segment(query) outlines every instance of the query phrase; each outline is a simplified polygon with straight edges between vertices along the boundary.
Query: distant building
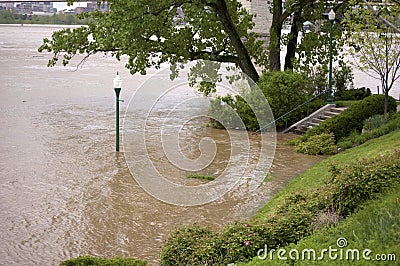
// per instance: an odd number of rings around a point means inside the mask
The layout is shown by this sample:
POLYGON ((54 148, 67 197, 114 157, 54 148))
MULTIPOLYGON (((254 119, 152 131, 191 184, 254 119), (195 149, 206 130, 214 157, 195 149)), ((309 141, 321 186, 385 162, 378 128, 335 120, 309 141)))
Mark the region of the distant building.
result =
MULTIPOLYGON (((11 10, 15 13, 20 14, 31 14, 42 15, 57 14, 57 9, 53 7, 53 2, 47 2, 41 1, 43 2, 27 2, 5 3, 0 3, 0 10, 11 10)), ((99 10, 103 12, 108 12, 109 8, 106 1, 101 1, 99 6, 96 1, 92 1, 87 3, 87 7, 78 7, 74 9, 70 9, 60 10, 59 13, 70 14, 80 14, 84 12, 92 12, 96 10, 99 10)))
POLYGON ((272 24, 272 15, 269 9, 269 5, 268 0, 239 0, 246 9, 252 14, 257 16, 252 20, 255 22, 255 26, 253 29, 253 31, 259 34, 264 41, 266 47, 269 43, 270 36, 269 32, 272 24))
POLYGON ((96 10, 99 10, 103 12, 108 12, 110 10, 108 4, 107 6, 107 1, 102 1, 100 2, 100 6, 96 3, 98 3, 97 1, 87 2, 87 12, 92 12, 96 10))
POLYGON ((57 12, 57 11, 53 6, 53 2, 17 2, 15 3, 2 3, 0 4, 2 8, 7 10, 11 10, 15 13, 20 14, 46 14, 44 15, 53 14, 57 12))

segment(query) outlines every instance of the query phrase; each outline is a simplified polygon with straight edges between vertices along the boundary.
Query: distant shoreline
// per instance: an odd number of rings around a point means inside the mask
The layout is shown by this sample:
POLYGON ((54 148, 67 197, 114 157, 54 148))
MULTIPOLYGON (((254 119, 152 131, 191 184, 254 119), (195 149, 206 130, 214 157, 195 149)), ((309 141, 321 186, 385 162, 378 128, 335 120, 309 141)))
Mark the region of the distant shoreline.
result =
POLYGON ((89 18, 81 19, 75 15, 71 14, 56 14, 45 16, 37 15, 15 14, 9 11, 1 10, 0 13, 0 24, 15 25, 13 24, 20 25, 33 25, 37 24, 46 25, 87 25, 89 21, 89 18))

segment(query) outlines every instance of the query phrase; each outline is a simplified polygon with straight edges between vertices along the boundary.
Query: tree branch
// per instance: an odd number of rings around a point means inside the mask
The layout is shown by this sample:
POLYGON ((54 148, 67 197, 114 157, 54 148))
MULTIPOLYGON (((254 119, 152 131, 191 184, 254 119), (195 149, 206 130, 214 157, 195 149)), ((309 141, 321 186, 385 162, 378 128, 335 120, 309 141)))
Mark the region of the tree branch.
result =
POLYGON ((201 51, 199 52, 191 52, 189 53, 191 61, 192 60, 205 59, 205 57, 212 57, 215 61, 227 63, 232 63, 239 64, 240 59, 236 56, 230 55, 222 55, 219 53, 212 52, 206 51, 201 51))
POLYGON ((375 15, 376 16, 381 20, 388 26, 392 28, 398 33, 400 33, 400 29, 398 28, 393 24, 392 23, 381 16, 380 15, 366 0, 363 0, 363 3, 366 4, 366 5, 375 15))

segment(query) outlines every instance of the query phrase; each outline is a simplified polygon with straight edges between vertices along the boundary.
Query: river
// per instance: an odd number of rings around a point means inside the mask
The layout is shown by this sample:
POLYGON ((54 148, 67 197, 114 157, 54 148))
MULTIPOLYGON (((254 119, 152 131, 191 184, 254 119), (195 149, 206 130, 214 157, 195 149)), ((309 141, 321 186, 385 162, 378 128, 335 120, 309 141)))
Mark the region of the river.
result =
MULTIPOLYGON (((267 200, 290 179, 322 158, 293 153, 292 148, 279 144, 292 136, 277 134, 278 143, 271 171, 273 178, 251 193, 243 194, 241 188, 233 189, 220 198, 209 203, 196 206, 179 206, 162 201, 148 194, 132 175, 132 170, 122 153, 115 153, 115 95, 111 84, 117 70, 123 78, 124 83, 121 95, 121 113, 127 111, 129 100, 146 81, 159 75, 157 70, 150 70, 147 76, 131 75, 124 68, 124 64, 106 55, 93 55, 78 71, 74 71, 79 58, 74 61, 71 67, 45 67, 50 55, 38 53, 37 49, 45 36, 49 38, 57 26, 24 26, 0 25, 0 122, 0 222, 1 226, 0 255, 0 265, 57 265, 62 260, 82 255, 89 255, 106 257, 127 256, 148 260, 149 265, 157 265, 160 250, 169 233, 177 226, 194 223, 204 224, 217 229, 235 220, 248 218, 267 200)), ((216 166, 210 172, 218 172, 218 167, 225 167, 226 131, 207 128, 198 121, 187 126, 195 131, 184 131, 180 140, 189 157, 198 154, 198 145, 193 136, 206 136, 213 139, 222 150, 215 158, 216 166)), ((175 172, 166 165, 165 158, 159 155, 159 143, 149 143, 148 148, 154 151, 152 158, 158 163, 157 167, 165 170, 174 176, 175 172)), ((130 111, 129 122, 140 121, 140 116, 130 111)), ((251 142, 257 143, 257 137, 250 137, 251 142)))

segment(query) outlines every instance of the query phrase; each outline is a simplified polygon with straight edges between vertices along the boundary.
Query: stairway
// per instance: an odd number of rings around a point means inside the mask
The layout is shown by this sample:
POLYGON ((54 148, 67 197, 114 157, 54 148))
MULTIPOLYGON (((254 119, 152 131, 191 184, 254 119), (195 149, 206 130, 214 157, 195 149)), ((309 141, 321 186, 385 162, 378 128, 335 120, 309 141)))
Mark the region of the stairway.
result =
POLYGON ((290 133, 303 134, 309 129, 313 127, 318 125, 323 121, 332 117, 339 114, 344 111, 348 107, 335 107, 335 104, 327 104, 311 114, 307 117, 299 121, 282 132, 285 133, 290 133))

